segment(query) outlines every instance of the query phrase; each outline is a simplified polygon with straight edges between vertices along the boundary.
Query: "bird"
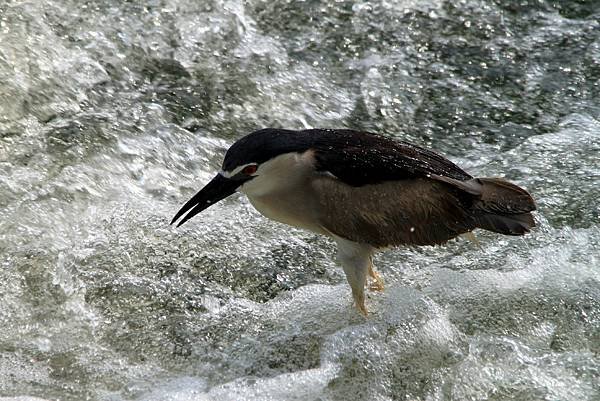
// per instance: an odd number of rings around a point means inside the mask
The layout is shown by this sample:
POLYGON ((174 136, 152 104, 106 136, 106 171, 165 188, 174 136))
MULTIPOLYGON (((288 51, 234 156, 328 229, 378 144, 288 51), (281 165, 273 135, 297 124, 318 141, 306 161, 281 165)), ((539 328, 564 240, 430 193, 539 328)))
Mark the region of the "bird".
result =
POLYGON ((171 224, 179 226, 209 207, 236 192, 244 193, 255 209, 269 219, 329 237, 337 243, 337 261, 342 267, 350 286, 354 303, 359 312, 366 316, 365 289, 384 291, 383 280, 373 267, 373 255, 378 251, 400 246, 441 245, 461 235, 469 236, 476 228, 506 235, 519 236, 528 233, 535 225, 532 213, 536 208, 533 198, 526 190, 502 178, 475 178, 439 153, 385 135, 347 129, 313 129, 297 130, 265 128, 247 134, 231 145, 224 156, 221 171, 176 212, 171 224))

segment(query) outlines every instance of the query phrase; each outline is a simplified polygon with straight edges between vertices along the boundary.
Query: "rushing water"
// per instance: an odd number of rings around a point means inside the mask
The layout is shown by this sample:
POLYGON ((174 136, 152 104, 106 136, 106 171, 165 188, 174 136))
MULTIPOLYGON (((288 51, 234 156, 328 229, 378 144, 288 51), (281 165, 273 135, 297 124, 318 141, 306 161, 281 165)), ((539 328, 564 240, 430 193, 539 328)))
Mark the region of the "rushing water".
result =
POLYGON ((148 0, 144 1, 0 0, 0 396, 69 400, 561 400, 600 400, 600 1, 503 0, 245 1, 148 0), (379 255, 375 263, 386 280, 386 293, 369 294, 370 318, 364 319, 352 308, 350 292, 340 268, 333 263, 334 245, 326 239, 265 220, 239 195, 223 201, 179 229, 167 225, 174 213, 218 168, 227 145, 253 129, 265 127, 350 127, 381 132, 436 149, 478 176, 504 176, 530 190, 538 203, 537 228, 527 237, 513 238, 478 232, 481 248, 462 239, 437 248, 400 249, 379 255))

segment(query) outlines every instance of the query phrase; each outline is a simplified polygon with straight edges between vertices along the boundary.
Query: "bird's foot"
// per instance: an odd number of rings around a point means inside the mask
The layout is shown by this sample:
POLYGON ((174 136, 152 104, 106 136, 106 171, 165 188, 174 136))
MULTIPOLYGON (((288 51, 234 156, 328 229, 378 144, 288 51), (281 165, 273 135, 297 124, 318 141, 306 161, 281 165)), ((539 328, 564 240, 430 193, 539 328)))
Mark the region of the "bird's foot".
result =
POLYGON ((373 291, 382 292, 383 292, 385 287, 384 284, 383 280, 378 273, 371 269, 370 274, 372 281, 369 286, 369 290, 373 291))
POLYGON ((368 313, 367 309, 365 305, 365 299, 364 292, 359 293, 361 294, 357 294, 353 293, 354 302, 357 309, 363 316, 367 317, 368 313))
POLYGON ((363 301, 362 303, 356 303, 356 307, 359 312, 365 317, 368 317, 368 311, 363 301))
POLYGON ((372 291, 379 292, 383 292, 385 288, 383 282, 379 281, 373 281, 369 286, 369 290, 372 291))

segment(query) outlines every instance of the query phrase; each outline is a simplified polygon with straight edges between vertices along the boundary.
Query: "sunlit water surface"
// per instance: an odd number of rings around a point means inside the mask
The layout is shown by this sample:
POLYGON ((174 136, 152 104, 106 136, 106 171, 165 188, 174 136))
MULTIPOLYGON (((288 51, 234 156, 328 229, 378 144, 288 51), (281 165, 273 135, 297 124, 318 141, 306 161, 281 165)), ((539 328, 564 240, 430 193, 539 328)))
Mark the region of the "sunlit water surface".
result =
POLYGON ((600 3, 539 0, 450 1, 414 0, 339 2, 150 0, 142 2, 61 0, 57 1, 2 1, 0 13, 0 396, 69 400, 574 400, 600 400, 600 3), (364 319, 352 308, 350 292, 340 268, 333 263, 334 245, 328 240, 265 220, 240 195, 224 201, 177 230, 167 225, 175 211, 218 170, 224 151, 234 140, 256 128, 347 127, 377 131, 441 151, 476 176, 504 176, 530 190, 538 203, 537 229, 522 239, 478 232, 481 248, 462 239, 437 248, 401 249, 378 255, 376 264, 386 280, 386 293, 369 294, 370 318, 364 319))

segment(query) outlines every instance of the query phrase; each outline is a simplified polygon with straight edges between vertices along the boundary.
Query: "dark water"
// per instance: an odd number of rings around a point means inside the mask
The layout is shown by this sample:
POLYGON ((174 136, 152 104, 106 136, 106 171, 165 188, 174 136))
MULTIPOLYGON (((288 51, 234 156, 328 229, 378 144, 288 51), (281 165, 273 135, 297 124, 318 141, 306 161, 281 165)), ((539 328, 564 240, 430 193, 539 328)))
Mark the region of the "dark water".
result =
POLYGON ((384 0, 371 2, 150 0, 145 2, 56 0, 47 2, 3 0, 0 9, 0 396, 34 396, 49 400, 599 400, 600 395, 600 1, 499 0, 491 1, 384 0), (265 220, 241 196, 226 200, 178 230, 167 225, 179 206, 218 169, 225 149, 239 136, 264 127, 351 127, 385 133, 441 151, 475 175, 504 176, 530 190, 538 202, 538 229, 524 239, 478 233, 481 249, 463 239, 438 248, 401 249, 380 255, 375 262, 387 282, 386 293, 369 295, 370 318, 365 320, 351 308, 348 284, 332 260, 334 246, 328 240, 265 220))

